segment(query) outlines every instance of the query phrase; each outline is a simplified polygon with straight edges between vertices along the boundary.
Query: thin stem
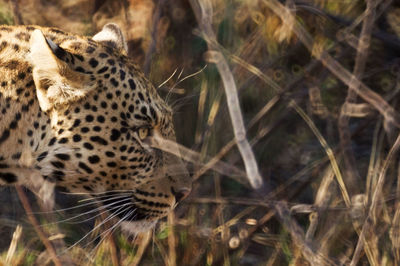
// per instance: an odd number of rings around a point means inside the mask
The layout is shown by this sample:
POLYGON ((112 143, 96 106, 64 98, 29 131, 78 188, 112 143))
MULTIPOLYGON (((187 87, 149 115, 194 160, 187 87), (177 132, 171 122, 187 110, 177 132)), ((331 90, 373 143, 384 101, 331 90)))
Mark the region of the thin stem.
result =
POLYGON ((208 45, 208 54, 212 62, 215 63, 221 77, 224 86, 228 108, 232 124, 237 145, 245 165, 247 176, 252 187, 256 189, 261 187, 263 183, 254 154, 246 137, 246 130, 244 124, 238 97, 236 83, 228 64, 224 56, 217 43, 216 38, 211 25, 212 23, 212 6, 210 1, 206 0, 200 1, 191 0, 190 2, 201 30, 202 30, 203 36, 208 45))
POLYGON ((20 185, 16 185, 15 187, 20 200, 31 224, 33 225, 34 229, 38 235, 40 239, 44 245, 50 256, 53 262, 56 266, 62 266, 61 262, 57 256, 57 255, 54 248, 43 231, 42 231, 38 222, 32 213, 32 209, 30 205, 29 201, 25 193, 20 185))

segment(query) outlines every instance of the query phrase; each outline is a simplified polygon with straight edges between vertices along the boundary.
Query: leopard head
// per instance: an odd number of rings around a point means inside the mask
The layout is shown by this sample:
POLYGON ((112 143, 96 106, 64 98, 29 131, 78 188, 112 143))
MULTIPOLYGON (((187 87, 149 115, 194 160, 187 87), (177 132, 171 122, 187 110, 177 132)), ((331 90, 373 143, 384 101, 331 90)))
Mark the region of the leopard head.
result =
POLYGON ((31 35, 29 59, 32 65, 32 73, 36 89, 36 93, 40 108, 50 119, 52 133, 43 140, 42 150, 46 149, 47 156, 37 164, 43 175, 64 190, 76 193, 84 193, 95 199, 108 209, 110 216, 118 218, 123 227, 135 232, 145 230, 154 225, 157 220, 167 215, 191 191, 191 180, 181 159, 153 145, 155 137, 175 142, 175 135, 171 110, 158 94, 154 87, 127 55, 127 46, 121 30, 114 24, 107 24, 93 39, 66 34, 59 36, 44 28, 35 30, 31 35))

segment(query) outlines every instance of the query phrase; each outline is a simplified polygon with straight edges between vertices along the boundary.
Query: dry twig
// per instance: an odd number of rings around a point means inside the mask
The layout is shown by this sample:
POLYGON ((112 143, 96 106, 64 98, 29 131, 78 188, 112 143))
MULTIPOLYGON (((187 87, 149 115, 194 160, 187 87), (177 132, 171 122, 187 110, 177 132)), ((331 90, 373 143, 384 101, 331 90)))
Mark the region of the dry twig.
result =
MULTIPOLYGON (((216 155, 212 158, 201 168, 197 171, 193 177, 194 181, 210 169, 213 168, 216 163, 220 161, 222 157, 223 157, 234 147, 235 143, 235 139, 233 139, 227 143, 223 148, 221 148, 217 155, 216 155)), ((276 96, 270 100, 254 117, 250 122, 248 126, 249 129, 255 125, 259 120, 267 114, 278 101, 280 96, 276 96)))
POLYGON ((12 240, 7 253, 6 259, 5 261, 7 265, 10 265, 11 263, 12 257, 14 256, 17 246, 17 245, 22 233, 22 226, 18 225, 16 228, 16 230, 14 231, 12 240))
MULTIPOLYGON (((153 137, 151 145, 159 149, 172 154, 183 159, 183 160, 191 162, 195 164, 199 164, 201 158, 200 154, 179 144, 174 141, 168 140, 159 136, 155 134, 153 137)), ((226 175, 233 178, 236 178, 237 181, 243 183, 243 178, 246 176, 244 172, 234 166, 233 166, 221 161, 217 161, 212 167, 215 171, 223 175, 226 175)))
POLYGON ((54 248, 45 234, 40 227, 39 223, 38 222, 34 216, 28 199, 25 193, 20 185, 16 185, 15 187, 21 202, 24 208, 30 222, 33 226, 41 241, 44 245, 50 256, 53 262, 56 266, 62 266, 61 262, 57 256, 57 255, 54 248))
POLYGON ((305 259, 312 265, 334 265, 334 263, 328 258, 322 255, 314 248, 308 243, 303 239, 305 238, 304 233, 300 226, 290 217, 290 212, 285 203, 279 201, 275 206, 278 216, 284 225, 291 235, 296 245, 300 250, 305 259))
POLYGON ((357 94, 356 92, 357 86, 355 82, 356 79, 361 79, 362 75, 363 75, 367 59, 369 45, 370 45, 371 34, 375 19, 375 13, 372 0, 368 0, 361 32, 358 42, 356 59, 352 77, 349 84, 348 93, 345 102, 342 106, 338 121, 340 143, 344 160, 343 160, 345 167, 347 182, 351 196, 360 192, 358 190, 361 179, 358 171, 356 167, 356 160, 351 146, 351 142, 349 126, 349 118, 345 113, 345 106, 355 102, 357 98, 357 94))
POLYGON ((378 218, 379 211, 378 209, 380 197, 382 196, 382 192, 386 174, 388 168, 394 158, 394 156, 397 152, 400 147, 400 134, 399 134, 394 144, 390 150, 385 160, 381 170, 372 199, 367 218, 366 219, 361 231, 355 252, 354 252, 352 260, 350 265, 357 265, 358 261, 360 257, 361 250, 363 249, 364 242, 368 239, 368 235, 367 235, 372 227, 376 222, 378 218))
POLYGON ((174 227, 175 221, 175 216, 174 212, 172 212, 168 214, 168 223, 170 227, 170 228, 168 236, 168 265, 171 266, 175 266, 177 265, 176 260, 177 262, 176 245, 176 240, 174 227))
POLYGON ((235 81, 231 72, 228 64, 217 44, 215 35, 212 29, 211 22, 212 24, 212 8, 211 4, 208 0, 198 1, 191 0, 190 2, 195 14, 204 38, 207 42, 209 49, 208 55, 209 55, 212 62, 215 63, 220 74, 224 86, 227 99, 228 107, 238 147, 245 165, 247 176, 253 188, 259 188, 263 184, 258 168, 253 151, 252 151, 249 143, 246 138, 246 133, 239 103, 235 81))
POLYGON ((101 213, 101 218, 103 221, 107 221, 103 224, 104 230, 102 231, 111 233, 104 235, 104 238, 107 238, 109 244, 108 246, 110 250, 111 256, 112 266, 117 266, 121 265, 120 260, 120 256, 114 237, 112 228, 113 228, 112 222, 107 220, 108 213, 104 212, 101 213))
MULTIPOLYGON (((318 190, 315 198, 314 205, 323 210, 323 209, 328 207, 328 204, 331 199, 333 195, 332 194, 332 184, 334 180, 334 173, 331 166, 328 166, 328 167, 324 174, 318 190)), ((310 224, 307 231, 306 236, 306 241, 308 241, 312 239, 315 232, 315 230, 318 224, 319 212, 315 212, 310 214, 310 224)))
POLYGON ((135 256, 133 261, 131 263, 132 266, 136 266, 139 265, 140 261, 141 261, 148 246, 150 242, 152 235, 152 231, 147 231, 149 232, 142 233, 136 238, 139 238, 139 242, 137 239, 138 245, 138 249, 135 256))
MULTIPOLYGON (((336 159, 332 150, 318 129, 313 122, 304 112, 301 108, 297 107, 296 110, 299 114, 306 122, 310 128, 316 136, 320 142, 330 160, 332 168, 334 172, 344 199, 344 201, 347 207, 351 207, 351 201, 344 182, 336 159)), ((291 104, 295 104, 294 100, 293 102, 292 100, 291 104)))

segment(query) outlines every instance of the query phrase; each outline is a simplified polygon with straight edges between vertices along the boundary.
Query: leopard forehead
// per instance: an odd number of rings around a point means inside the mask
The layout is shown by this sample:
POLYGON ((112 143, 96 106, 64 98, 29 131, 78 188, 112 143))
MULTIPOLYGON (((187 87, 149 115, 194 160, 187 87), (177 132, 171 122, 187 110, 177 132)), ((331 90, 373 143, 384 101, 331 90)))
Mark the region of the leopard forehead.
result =
POLYGON ((174 140, 175 136, 171 110, 158 94, 154 87, 127 55, 126 44, 120 31, 115 25, 106 25, 101 32, 90 38, 69 34, 57 29, 34 26, 14 27, 0 26, 0 82, 0 109, 3 115, 0 121, 0 181, 7 183, 19 182, 20 177, 12 169, 25 167, 39 173, 45 180, 64 190, 92 194, 109 193, 111 198, 120 191, 129 192, 129 198, 136 211, 132 213, 125 211, 117 215, 139 220, 153 221, 166 215, 182 197, 182 191, 188 192, 191 186, 186 170, 180 159, 157 149, 149 147, 147 140, 154 132, 167 139, 174 140))
MULTIPOLYGON (((65 120, 78 119, 103 126, 105 130, 116 130, 115 126, 120 127, 120 131, 124 132, 125 130, 144 126, 158 129, 163 136, 174 136, 174 131, 172 121, 172 112, 169 106, 161 99, 153 85, 147 80, 136 64, 121 51, 117 49, 112 49, 110 46, 94 42, 90 39, 84 40, 70 40, 68 39, 60 44, 61 48, 69 53, 59 56, 68 63, 73 65, 75 71, 89 75, 95 89, 81 100, 74 104, 74 114, 71 114, 71 104, 58 108, 66 111, 62 112, 58 111, 58 117, 65 120), (102 118, 108 116, 109 120, 102 118)), ((64 128, 69 126, 63 125, 64 128)))
MULTIPOLYGON (((119 182, 126 180, 134 181, 135 185, 148 181, 148 177, 154 178, 154 168, 161 167, 162 163, 159 155, 146 152, 135 134, 135 130, 140 128, 157 129, 161 135, 167 138, 175 137, 172 122, 172 113, 170 109, 157 93, 153 85, 146 79, 141 71, 121 52, 100 44, 94 43, 90 41, 61 43, 60 47, 70 54, 61 56, 62 60, 74 66, 74 70, 88 75, 95 88, 81 99, 73 103, 61 104, 52 111, 52 127, 56 132, 56 139, 68 139, 74 148, 79 147, 80 153, 75 154, 79 159, 87 157, 87 161, 80 162, 79 167, 88 174, 92 174, 92 166, 104 170, 99 172, 100 176, 105 176, 105 172, 118 182, 105 181, 110 183, 111 189, 122 189, 129 188, 129 182, 119 182), (128 167, 132 170, 126 171, 128 167)), ((82 184, 86 179, 79 179, 72 187, 82 184)), ((86 190, 91 191, 90 187, 84 186, 86 190)))

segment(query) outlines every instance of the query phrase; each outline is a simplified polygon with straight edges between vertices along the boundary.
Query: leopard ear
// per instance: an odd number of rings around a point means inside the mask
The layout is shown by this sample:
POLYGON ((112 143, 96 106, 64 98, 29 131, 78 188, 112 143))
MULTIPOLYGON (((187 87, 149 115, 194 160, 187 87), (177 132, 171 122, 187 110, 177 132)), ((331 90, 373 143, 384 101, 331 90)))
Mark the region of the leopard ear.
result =
POLYGON ((104 26, 103 26, 102 30, 95 35, 92 39, 98 42, 101 42, 105 44, 114 48, 120 49, 126 53, 128 52, 128 47, 126 41, 122 32, 120 28, 117 24, 111 23, 109 23, 104 26))
POLYGON ((46 38, 40 30, 36 29, 32 34, 30 40, 30 50, 29 59, 32 65, 32 73, 36 88, 37 95, 40 106, 43 111, 48 111, 56 107, 79 99, 85 96, 90 91, 93 86, 90 79, 90 75, 78 72, 72 69, 65 59, 73 56, 50 40, 46 38))

